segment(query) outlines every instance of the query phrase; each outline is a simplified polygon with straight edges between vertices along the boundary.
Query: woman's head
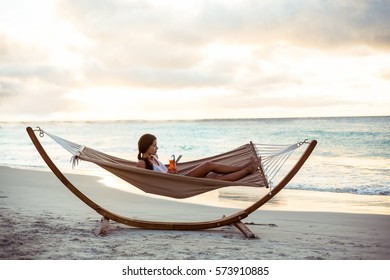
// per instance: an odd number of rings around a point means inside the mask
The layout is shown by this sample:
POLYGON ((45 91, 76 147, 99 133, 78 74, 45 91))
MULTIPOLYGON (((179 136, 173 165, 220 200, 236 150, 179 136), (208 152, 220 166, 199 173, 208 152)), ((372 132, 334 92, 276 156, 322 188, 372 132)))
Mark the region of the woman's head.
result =
POLYGON ((139 153, 138 154, 138 158, 139 160, 142 159, 142 154, 148 153, 153 154, 155 154, 157 151, 157 140, 155 136, 151 134, 145 134, 141 136, 138 142, 138 149, 139 153))

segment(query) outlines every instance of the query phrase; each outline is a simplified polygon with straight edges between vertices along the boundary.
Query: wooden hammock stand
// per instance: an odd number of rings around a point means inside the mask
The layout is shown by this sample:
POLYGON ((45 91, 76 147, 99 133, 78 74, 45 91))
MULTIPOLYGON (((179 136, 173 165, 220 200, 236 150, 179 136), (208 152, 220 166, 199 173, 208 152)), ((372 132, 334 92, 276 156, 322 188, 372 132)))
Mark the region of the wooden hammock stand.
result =
POLYGON ((201 222, 170 222, 148 221, 135 219, 119 215, 108 210, 100 206, 85 195, 69 181, 53 162, 42 146, 31 126, 26 128, 28 134, 37 150, 47 165, 61 182, 75 195, 86 204, 102 216, 101 225, 96 233, 99 234, 105 234, 107 230, 108 222, 110 220, 129 226, 147 229, 162 230, 199 230, 215 228, 229 225, 233 225, 237 228, 248 238, 258 238, 242 221, 246 217, 266 203, 282 190, 298 172, 313 151, 317 143, 316 139, 311 141, 302 155, 295 165, 281 181, 271 191, 247 208, 229 216, 214 220, 201 222))

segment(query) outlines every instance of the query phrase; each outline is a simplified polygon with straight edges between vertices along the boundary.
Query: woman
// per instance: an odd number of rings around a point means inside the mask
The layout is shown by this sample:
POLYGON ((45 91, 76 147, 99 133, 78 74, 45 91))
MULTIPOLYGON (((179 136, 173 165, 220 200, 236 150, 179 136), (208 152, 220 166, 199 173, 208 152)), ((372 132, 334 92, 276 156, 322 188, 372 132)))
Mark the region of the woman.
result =
MULTIPOLYGON (((184 175, 194 177, 205 177, 228 181, 235 181, 255 172, 259 166, 258 160, 253 159, 245 165, 241 166, 236 166, 224 165, 212 162, 206 162, 194 168, 184 175)), ((167 173, 168 171, 167 167, 158 159, 157 152, 158 149, 157 144, 157 140, 155 136, 151 134, 145 134, 138 140, 138 167, 153 170, 159 172, 167 173)))

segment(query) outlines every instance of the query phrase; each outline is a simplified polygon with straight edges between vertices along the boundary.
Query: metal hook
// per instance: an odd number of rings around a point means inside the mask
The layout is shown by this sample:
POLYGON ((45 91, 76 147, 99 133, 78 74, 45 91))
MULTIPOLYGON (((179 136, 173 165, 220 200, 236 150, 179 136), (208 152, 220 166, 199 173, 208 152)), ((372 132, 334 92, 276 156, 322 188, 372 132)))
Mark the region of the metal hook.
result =
POLYGON ((44 132, 39 126, 35 127, 38 129, 34 129, 34 131, 38 131, 39 132, 39 136, 42 137, 44 137, 44 132))
POLYGON ((307 140, 309 139, 305 139, 304 141, 297 143, 298 148, 299 147, 303 145, 304 144, 308 144, 311 142, 307 140))

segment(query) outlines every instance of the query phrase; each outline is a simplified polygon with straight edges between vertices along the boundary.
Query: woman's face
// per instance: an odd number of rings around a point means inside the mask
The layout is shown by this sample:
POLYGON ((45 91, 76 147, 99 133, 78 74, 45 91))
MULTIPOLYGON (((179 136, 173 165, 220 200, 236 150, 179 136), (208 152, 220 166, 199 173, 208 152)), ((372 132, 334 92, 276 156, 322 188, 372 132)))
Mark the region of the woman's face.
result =
POLYGON ((155 139, 152 144, 147 151, 150 155, 156 155, 158 149, 157 144, 157 140, 155 139))

